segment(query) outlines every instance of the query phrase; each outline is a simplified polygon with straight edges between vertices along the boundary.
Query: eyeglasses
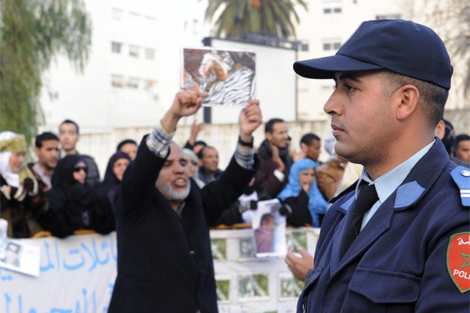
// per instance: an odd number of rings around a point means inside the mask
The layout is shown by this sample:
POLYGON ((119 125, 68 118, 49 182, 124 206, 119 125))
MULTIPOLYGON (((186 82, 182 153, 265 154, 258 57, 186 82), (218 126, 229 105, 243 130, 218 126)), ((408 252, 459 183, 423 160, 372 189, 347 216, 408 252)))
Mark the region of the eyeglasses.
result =
POLYGON ((84 170, 85 172, 87 171, 87 167, 85 166, 77 166, 75 167, 74 167, 73 171, 75 172, 79 172, 80 170, 84 170))
POLYGON ((191 163, 192 165, 196 166, 199 164, 195 161, 191 161, 191 163))

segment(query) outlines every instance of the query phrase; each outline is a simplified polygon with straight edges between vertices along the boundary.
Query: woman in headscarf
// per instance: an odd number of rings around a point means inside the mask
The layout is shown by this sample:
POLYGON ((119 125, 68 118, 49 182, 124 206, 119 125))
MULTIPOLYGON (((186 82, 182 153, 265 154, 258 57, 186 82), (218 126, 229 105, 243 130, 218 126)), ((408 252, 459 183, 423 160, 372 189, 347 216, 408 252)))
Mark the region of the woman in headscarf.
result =
POLYGON ((29 238, 42 229, 39 223, 43 215, 46 213, 47 207, 45 199, 42 194, 38 195, 38 184, 29 168, 24 165, 26 146, 25 136, 10 131, 0 132, 0 188, 1 192, 0 213, 0 217, 8 221, 7 236, 13 238, 29 238))
POLYGON ((113 212, 115 212, 114 205, 114 196, 117 189, 120 185, 125 171, 131 160, 130 156, 126 152, 118 151, 112 155, 108 163, 105 175, 103 182, 97 190, 97 195, 99 198, 99 205, 105 206, 105 205, 111 208, 113 212))
POLYGON ((52 178, 52 188, 47 194, 50 205, 48 220, 48 229, 56 237, 63 238, 73 234, 75 231, 85 229, 94 230, 99 233, 106 234, 113 230, 114 224, 114 217, 110 207, 102 206, 97 205, 96 198, 91 189, 86 182, 87 170, 87 166, 83 158, 78 155, 68 155, 60 160, 54 171, 52 178))
POLYGON ((203 188, 205 184, 204 183, 199 177, 199 173, 198 160, 196 154, 191 150, 187 148, 183 148, 184 158, 188 161, 188 165, 187 166, 189 170, 190 174, 190 177, 192 177, 200 188, 203 188))
POLYGON ((316 163, 310 159, 306 158, 298 161, 293 164, 290 170, 288 182, 286 186, 278 196, 283 204, 283 208, 281 208, 281 214, 286 215, 288 223, 293 226, 303 226, 308 223, 314 227, 320 227, 324 215, 328 204, 318 189, 315 179, 316 163))

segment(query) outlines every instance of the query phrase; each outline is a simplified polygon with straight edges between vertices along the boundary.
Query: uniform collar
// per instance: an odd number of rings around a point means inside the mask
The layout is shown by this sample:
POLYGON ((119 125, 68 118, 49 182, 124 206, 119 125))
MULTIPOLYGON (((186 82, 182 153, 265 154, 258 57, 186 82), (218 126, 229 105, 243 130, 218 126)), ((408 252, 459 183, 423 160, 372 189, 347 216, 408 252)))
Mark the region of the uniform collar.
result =
MULTIPOLYGON (((394 198, 387 201, 391 204, 395 211, 402 211, 407 209, 419 201, 434 183, 437 178, 449 164, 449 156, 440 139, 436 138, 428 152, 417 162, 403 182, 396 189, 394 198)), ((344 191, 334 198, 329 201, 333 203, 341 199, 345 199, 335 208, 344 214, 355 201, 355 195, 358 181, 349 187, 344 191)))
POLYGON ((379 198, 380 204, 384 203, 387 198, 402 184, 405 179, 409 174, 413 168, 425 154, 429 151, 436 140, 434 140, 416 153, 411 157, 387 173, 378 178, 374 181, 371 180, 364 168, 358 182, 356 186, 356 199, 361 187, 361 182, 364 181, 369 185, 374 184, 379 198))

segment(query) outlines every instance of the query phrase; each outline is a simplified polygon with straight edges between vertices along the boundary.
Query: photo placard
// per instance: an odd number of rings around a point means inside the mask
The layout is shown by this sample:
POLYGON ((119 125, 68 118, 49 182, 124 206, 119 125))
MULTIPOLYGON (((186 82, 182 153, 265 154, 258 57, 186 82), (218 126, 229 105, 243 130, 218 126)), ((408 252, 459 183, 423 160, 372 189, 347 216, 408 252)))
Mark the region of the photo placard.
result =
POLYGON ((182 89, 199 91, 209 94, 203 99, 202 106, 244 107, 248 101, 256 97, 256 56, 254 52, 229 50, 203 49, 183 48, 183 56, 182 89))

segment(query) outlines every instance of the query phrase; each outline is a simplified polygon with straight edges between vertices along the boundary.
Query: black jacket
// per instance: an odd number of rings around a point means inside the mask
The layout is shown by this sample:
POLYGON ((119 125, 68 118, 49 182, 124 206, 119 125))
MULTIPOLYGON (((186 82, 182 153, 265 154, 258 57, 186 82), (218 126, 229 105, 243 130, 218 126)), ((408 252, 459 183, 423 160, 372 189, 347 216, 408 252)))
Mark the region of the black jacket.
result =
POLYGON ((282 182, 273 174, 276 169, 276 165, 272 159, 272 151, 267 140, 264 140, 259 149, 258 152, 260 163, 260 168, 257 172, 256 177, 256 182, 257 188, 261 188, 265 190, 270 194, 271 198, 275 198, 282 190, 286 185, 288 181, 288 177, 292 161, 289 155, 287 147, 279 150, 279 155, 285 167, 284 172, 283 172, 285 176, 282 182))
POLYGON ((96 195, 87 183, 83 184, 77 183, 73 177, 73 168, 79 161, 85 159, 81 156, 75 155, 68 155, 59 161, 52 177, 52 189, 45 193, 49 202, 49 210, 47 216, 43 225, 45 229, 50 231, 56 237, 63 238, 72 235, 75 231, 85 229, 94 230, 99 233, 106 234, 110 232, 114 229, 114 218, 111 207, 101 204, 98 200, 96 195))
POLYGON ((282 204, 280 211, 281 215, 286 216, 286 220, 288 224, 294 227, 302 227, 306 224, 312 224, 312 217, 310 212, 308 208, 309 202, 309 198, 306 192, 302 189, 298 196, 288 197, 284 201, 280 200, 282 204))
POLYGON ((252 178, 254 171, 243 169, 233 158, 224 174, 216 181, 205 186, 202 190, 191 179, 191 190, 185 202, 182 218, 172 209, 169 203, 154 185, 166 158, 159 158, 149 151, 144 139, 139 147, 136 159, 128 166, 115 198, 117 225, 118 251, 118 273, 108 313, 127 312, 135 312, 144 313, 149 312, 181 313, 201 311, 202 313, 217 312, 216 289, 208 225, 214 223, 220 216, 223 210, 236 200, 252 178))

